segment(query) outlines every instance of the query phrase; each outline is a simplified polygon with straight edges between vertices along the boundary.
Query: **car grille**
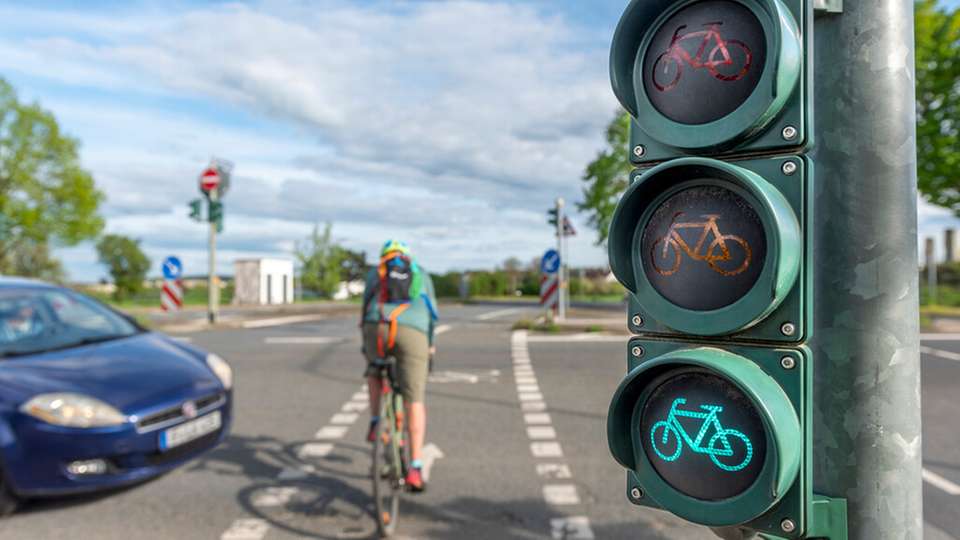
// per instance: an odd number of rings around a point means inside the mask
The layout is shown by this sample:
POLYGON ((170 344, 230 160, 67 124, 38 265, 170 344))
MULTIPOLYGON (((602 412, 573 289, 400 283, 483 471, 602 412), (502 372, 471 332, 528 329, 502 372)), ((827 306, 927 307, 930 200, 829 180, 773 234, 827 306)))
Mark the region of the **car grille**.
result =
MULTIPOLYGON (((182 409, 183 403, 176 406, 165 409, 141 418, 136 425, 138 432, 146 432, 155 430, 178 423, 185 419, 182 409)), ((222 405, 225 401, 225 395, 221 392, 194 400, 197 411, 197 417, 209 411, 222 405)))

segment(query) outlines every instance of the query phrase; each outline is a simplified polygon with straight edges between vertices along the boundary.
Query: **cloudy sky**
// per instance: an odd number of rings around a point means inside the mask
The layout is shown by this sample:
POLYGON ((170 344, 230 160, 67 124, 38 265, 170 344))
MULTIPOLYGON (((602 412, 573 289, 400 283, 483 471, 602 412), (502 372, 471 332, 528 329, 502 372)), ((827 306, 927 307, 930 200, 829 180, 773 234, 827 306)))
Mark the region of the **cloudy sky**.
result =
MULTIPOLYGON (((513 255, 529 261, 554 241, 544 213, 556 196, 578 201, 583 168, 603 145, 603 129, 616 110, 606 74, 607 47, 625 0, 428 1, 316 0, 239 3, 187 2, 32 2, 27 5, 0 4, 0 74, 15 85, 22 96, 53 111, 66 131, 82 139, 82 161, 106 193, 107 231, 139 237, 158 270, 161 257, 174 253, 184 259, 188 273, 205 273, 206 230, 186 217, 186 203, 197 196, 196 177, 212 156, 231 159, 236 167, 232 189, 226 197, 226 230, 219 240, 221 267, 231 271, 234 258, 258 256, 289 256, 295 241, 306 236, 315 222, 333 222, 335 237, 348 247, 374 252, 387 235, 408 240, 431 271, 492 266, 513 255)), ((90 244, 58 251, 73 280, 91 281, 105 275, 90 244)), ((572 216, 580 234, 571 244, 573 265, 603 265, 605 260, 582 216, 572 216)), ((941 229, 953 221, 949 214, 925 207, 920 223, 925 230, 941 229)))

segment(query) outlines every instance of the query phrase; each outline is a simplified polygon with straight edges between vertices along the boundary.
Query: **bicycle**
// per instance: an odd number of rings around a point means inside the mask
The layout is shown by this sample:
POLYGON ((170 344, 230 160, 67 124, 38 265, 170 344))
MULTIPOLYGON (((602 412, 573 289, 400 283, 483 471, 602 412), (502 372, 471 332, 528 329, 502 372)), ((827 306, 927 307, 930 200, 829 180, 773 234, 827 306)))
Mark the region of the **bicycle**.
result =
POLYGON ((684 398, 677 398, 673 403, 667 419, 654 423, 650 433, 653 450, 663 461, 672 462, 679 458, 685 444, 696 453, 709 455, 714 464, 723 471, 736 472, 747 467, 753 458, 753 446, 749 438, 739 430, 723 428, 718 416, 724 407, 713 405, 701 405, 700 407, 704 412, 684 410, 678 408, 688 401, 684 398), (679 417, 703 420, 701 427, 695 438, 691 438, 679 421, 679 417), (729 458, 736 455, 731 440, 742 442, 744 458, 731 464, 723 462, 720 458, 729 458), (702 446, 703 440, 712 427, 715 431, 706 446, 702 446), (676 449, 671 452, 670 449, 675 445, 676 449), (673 438, 675 443, 670 444, 673 438))
POLYGON ((704 222, 680 222, 676 221, 685 214, 681 213, 676 214, 666 235, 656 240, 651 248, 651 261, 658 274, 665 276, 675 274, 680 268, 682 261, 682 253, 696 261, 704 261, 716 272, 725 276, 734 276, 746 271, 751 261, 752 252, 748 243, 738 236, 721 234, 717 222, 721 216, 714 214, 703 215, 704 222), (702 233, 693 248, 684 240, 679 231, 683 229, 698 229, 702 229, 702 233), (733 270, 728 270, 729 266, 720 264, 735 260, 727 243, 738 245, 743 253, 743 261, 738 266, 735 262, 733 270), (700 254, 706 244, 707 239, 712 233, 713 239, 702 256, 700 254), (671 249, 673 254, 673 262, 669 264, 662 263, 670 261, 671 249), (656 257, 658 250, 661 251, 660 258, 656 257))
POLYGON ((748 46, 739 40, 725 40, 720 33, 720 27, 723 23, 719 21, 704 24, 705 30, 681 34, 688 25, 682 25, 675 31, 668 49, 659 56, 653 65, 652 81, 655 87, 662 92, 670 91, 678 85, 683 72, 683 64, 689 65, 694 69, 706 68, 711 75, 720 81, 736 81, 742 79, 748 72, 752 64, 752 53, 748 46), (695 55, 691 55, 681 44, 695 38, 702 38, 695 55), (704 56, 712 39, 715 43, 704 61, 704 56), (730 48, 740 52, 736 63, 730 48), (734 65, 732 71, 721 72, 721 68, 727 68, 734 65), (743 60, 742 67, 737 68, 741 56, 743 60), (658 73, 662 70, 663 77, 658 80, 658 73))
POLYGON ((373 443, 371 475, 378 533, 383 537, 389 537, 394 533, 398 521, 400 506, 400 496, 404 488, 407 466, 404 454, 406 434, 403 423, 403 399, 397 383, 395 358, 388 357, 371 362, 371 367, 376 370, 383 389, 380 402, 379 422, 373 443))

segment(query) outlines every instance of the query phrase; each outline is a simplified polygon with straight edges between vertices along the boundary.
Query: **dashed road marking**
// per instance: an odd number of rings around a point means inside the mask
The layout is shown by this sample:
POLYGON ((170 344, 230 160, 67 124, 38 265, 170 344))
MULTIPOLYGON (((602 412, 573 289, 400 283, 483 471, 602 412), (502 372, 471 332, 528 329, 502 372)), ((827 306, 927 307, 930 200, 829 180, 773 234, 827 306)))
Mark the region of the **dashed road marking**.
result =
POLYGON ((251 500, 254 507, 276 507, 286 505, 294 496, 298 494, 299 489, 295 487, 270 487, 259 493, 251 500))
POLYGON ((960 486, 941 476, 925 468, 922 471, 923 480, 935 487, 953 496, 960 496, 960 486))
POLYGON ((269 529, 269 525, 266 520, 249 518, 247 519, 237 519, 221 536, 221 540, 260 540, 265 536, 269 529))
POLYGON ((351 401, 347 402, 342 406, 341 411, 345 413, 356 412, 363 412, 368 408, 369 404, 367 401, 357 402, 351 401))
POLYGON ((926 354, 940 358, 955 361, 960 361, 960 354, 949 351, 942 350, 924 346, 920 346, 920 353, 926 354))
MULTIPOLYGON (((548 481, 572 479, 572 473, 568 465, 562 461, 563 452, 549 413, 533 369, 527 348, 527 332, 517 331, 511 335, 511 346, 518 397, 523 412, 532 455, 539 460, 551 460, 536 462, 537 475, 548 481)), ((551 537, 559 539, 573 539, 592 540, 594 536, 588 518, 584 516, 567 516, 550 520, 551 537)), ((550 505, 556 507, 576 506, 582 504, 575 483, 548 483, 542 486, 544 500, 550 505)))
POLYGON ((527 436, 532 440, 555 440, 557 435, 555 429, 551 426, 531 426, 527 427, 527 436))
POLYGON ((521 311, 521 308, 508 308, 477 315, 475 318, 482 321, 490 320, 506 316, 521 311))
POLYGON ((298 316, 291 316, 254 320, 241 323, 242 328, 249 329, 254 329, 271 327, 322 320, 328 317, 324 315, 300 315, 298 316))
POLYGON ((434 335, 439 335, 447 332, 451 330, 453 326, 449 325, 439 325, 441 326, 437 326, 434 330, 434 335))
POLYGON ((330 423, 336 425, 352 425, 357 419, 359 415, 355 413, 337 413, 331 418, 330 423))
POLYGON ((562 448, 558 442, 534 442, 530 444, 531 453, 534 457, 541 458, 558 458, 563 457, 563 453, 562 448))
POLYGON ((537 472, 539 476, 549 479, 568 479, 572 477, 571 471, 566 464, 552 463, 537 463, 537 472))
POLYGON ((317 336, 294 336, 282 337, 268 337, 264 338, 264 343, 270 345, 318 345, 338 343, 345 341, 346 338, 317 336))
POLYGON ((334 445, 329 443, 305 443, 297 450, 297 456, 299 459, 318 458, 326 457, 333 451, 334 445))
POLYGON ((575 485, 571 484, 548 484, 543 487, 543 496, 547 503, 553 506, 576 505, 580 503, 580 499, 575 485))
POLYGON ((544 424, 548 425, 551 424, 551 416, 547 413, 524 413, 524 419, 525 423, 530 424, 544 424))
POLYGON ((613 342, 626 344, 630 337, 626 335, 591 333, 582 333, 580 334, 554 335, 540 335, 527 337, 529 342, 613 342))
POLYGON ((324 440, 329 440, 340 439, 344 437, 350 426, 325 426, 316 432, 314 438, 324 440))
POLYGON ((588 518, 584 516, 572 516, 561 518, 551 519, 551 530, 552 538, 556 540, 593 540, 594 536, 588 518))

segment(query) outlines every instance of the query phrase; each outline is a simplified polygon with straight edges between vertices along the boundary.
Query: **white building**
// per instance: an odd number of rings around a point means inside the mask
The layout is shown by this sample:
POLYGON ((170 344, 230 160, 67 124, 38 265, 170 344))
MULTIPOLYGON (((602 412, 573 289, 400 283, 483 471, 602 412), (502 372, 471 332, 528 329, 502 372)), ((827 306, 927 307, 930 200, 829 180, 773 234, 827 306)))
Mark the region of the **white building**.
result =
POLYGON ((235 276, 235 282, 234 303, 244 305, 265 305, 294 303, 294 261, 289 259, 270 259, 264 258, 238 260, 234 262, 235 276))

